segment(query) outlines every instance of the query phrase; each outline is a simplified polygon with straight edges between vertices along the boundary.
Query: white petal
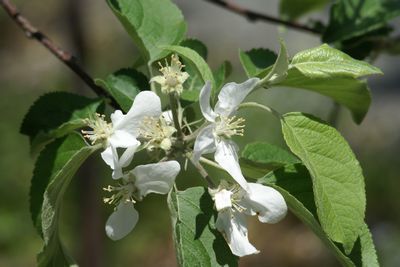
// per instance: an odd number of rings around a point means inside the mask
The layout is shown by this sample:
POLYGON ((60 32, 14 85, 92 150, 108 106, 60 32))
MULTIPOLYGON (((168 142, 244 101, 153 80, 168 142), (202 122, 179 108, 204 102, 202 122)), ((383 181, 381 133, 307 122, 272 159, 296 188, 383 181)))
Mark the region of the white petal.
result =
POLYGON ((210 105, 211 88, 211 84, 210 81, 207 81, 205 85, 203 87, 200 92, 199 99, 200 108, 203 115, 206 119, 207 120, 211 122, 214 122, 217 115, 215 114, 210 105))
POLYGON ((166 80, 164 76, 160 75, 159 76, 155 76, 152 78, 151 79, 149 82, 152 83, 150 82, 155 82, 159 84, 164 84, 166 80))
POLYGON ((215 126, 214 124, 211 124, 200 131, 195 141, 193 152, 193 161, 198 162, 201 155, 214 152, 216 147, 215 142, 215 138, 213 133, 215 126))
POLYGON ((138 212, 134 208, 133 203, 129 202, 130 203, 123 203, 119 204, 115 211, 110 215, 106 223, 105 229, 107 236, 111 239, 115 241, 120 239, 126 236, 135 226, 137 222, 139 217, 138 212))
POLYGON ((121 167, 125 167, 129 165, 131 162, 135 152, 140 144, 140 142, 139 142, 135 145, 127 148, 121 156, 119 160, 119 164, 121 167))
POLYGON ((243 83, 239 84, 233 82, 225 84, 218 95, 218 101, 215 107, 215 113, 226 116, 231 116, 237 109, 239 105, 245 98, 255 87, 259 80, 258 78, 251 78, 243 83))
POLYGON ((119 157, 116 148, 112 146, 108 146, 101 154, 101 156, 102 158, 109 167, 113 170, 112 177, 114 179, 118 179, 122 177, 123 175, 122 171, 122 167, 119 164, 119 157))
POLYGON ((251 215, 258 214, 258 218, 261 222, 266 223, 276 223, 285 217, 287 210, 287 206, 283 197, 278 191, 271 187, 270 187, 255 183, 249 183, 249 187, 250 189, 248 193, 241 202, 240 205, 247 209, 245 213, 251 213, 251 215))
POLYGON ((167 194, 170 190, 173 185, 174 181, 180 170, 180 164, 176 161, 168 161, 144 165, 139 165, 130 172, 136 177, 135 182, 135 186, 139 192, 139 198, 143 197, 150 193, 167 194))
POLYGON ((231 208, 232 206, 231 198, 232 194, 232 192, 228 190, 224 189, 223 189, 215 193, 214 197, 215 207, 218 212, 223 210, 227 208, 231 208))
POLYGON ((135 136, 126 131, 120 130, 115 130, 113 134, 110 136, 109 140, 108 140, 111 145, 116 148, 125 148, 134 146, 138 146, 140 144, 138 140, 137 140, 135 136))
POLYGON ((244 215, 234 211, 229 210, 225 210, 218 213, 218 216, 216 222, 216 226, 219 231, 223 233, 223 235, 227 242, 233 254, 240 257, 248 255, 260 253, 248 240, 248 235, 246 219, 244 215))
POLYGON ((114 130, 122 130, 128 132, 137 137, 139 134, 139 129, 141 124, 144 117, 156 117, 158 118, 161 114, 161 103, 160 99, 154 92, 148 91, 143 91, 138 94, 135 98, 131 108, 125 116, 114 122, 112 117, 113 126, 114 130))
POLYGON ((234 143, 226 140, 222 140, 217 144, 215 156, 215 161, 232 176, 232 177, 244 190, 248 191, 248 184, 241 171, 237 156, 236 147, 234 143))

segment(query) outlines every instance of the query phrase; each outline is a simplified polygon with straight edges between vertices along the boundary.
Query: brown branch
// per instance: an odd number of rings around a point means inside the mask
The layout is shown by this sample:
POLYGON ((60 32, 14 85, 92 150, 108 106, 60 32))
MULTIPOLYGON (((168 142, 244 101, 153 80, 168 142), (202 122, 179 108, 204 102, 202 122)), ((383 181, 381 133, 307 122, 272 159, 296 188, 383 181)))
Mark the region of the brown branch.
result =
POLYGON ((15 5, 14 5, 8 0, 0 0, 0 4, 9 15, 16 24, 23 30, 28 38, 35 39, 50 51, 54 55, 59 59, 81 78, 98 96, 102 96, 110 99, 111 103, 110 104, 115 108, 120 108, 118 104, 112 96, 106 91, 101 87, 96 85, 92 77, 79 65, 74 57, 69 53, 65 51, 58 46, 53 42, 44 34, 37 29, 24 17, 20 14, 15 5))
POLYGON ((319 30, 300 24, 293 22, 282 20, 281 19, 264 14, 249 10, 236 4, 227 1, 219 0, 204 0, 207 2, 217 5, 230 11, 245 17, 251 21, 258 21, 258 20, 266 22, 274 23, 287 26, 287 27, 308 32, 315 34, 322 34, 319 30))

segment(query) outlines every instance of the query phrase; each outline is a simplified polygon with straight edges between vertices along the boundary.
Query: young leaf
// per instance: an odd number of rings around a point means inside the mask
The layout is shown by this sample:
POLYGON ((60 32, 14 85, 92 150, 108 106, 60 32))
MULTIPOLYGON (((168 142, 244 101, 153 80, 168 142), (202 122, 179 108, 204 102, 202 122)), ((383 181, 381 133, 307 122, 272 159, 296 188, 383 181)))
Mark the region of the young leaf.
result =
POLYGON ((274 86, 305 89, 316 92, 329 97, 336 101, 336 102, 345 106, 352 112, 353 118, 356 123, 361 123, 368 111, 371 102, 371 98, 368 86, 367 86, 366 82, 351 78, 339 77, 333 77, 328 79, 322 78, 309 78, 296 69, 292 69, 288 71, 287 78, 274 86))
POLYGON ((141 52, 143 57, 148 61, 152 62, 167 55, 163 51, 162 46, 179 44, 184 38, 186 34, 187 26, 180 10, 169 0, 107 0, 108 4, 114 13, 131 36, 141 52))
MULTIPOLYGON (((195 64, 191 61, 183 57, 182 61, 185 66, 184 70, 190 75, 185 84, 185 89, 181 96, 182 99, 187 101, 194 102, 198 99, 199 90, 203 87, 204 83, 200 73, 197 68, 195 64)), ((189 48, 196 52, 206 61, 208 52, 206 47, 201 41, 194 39, 187 39, 181 42, 180 46, 189 48)))
POLYGON ((45 143, 51 140, 51 139, 60 137, 80 127, 84 126, 83 119, 93 115, 101 106, 103 101, 99 99, 92 99, 78 95, 66 92, 52 92, 41 96, 31 107, 25 117, 21 126, 20 133, 29 136, 32 150, 35 150, 45 143))
MULTIPOLYGON (((209 67, 205 60, 195 51, 189 48, 180 46, 168 46, 164 48, 168 51, 175 52, 181 56, 187 61, 191 63, 197 70, 202 80, 203 85, 207 81, 211 82, 213 90, 215 90, 215 81, 212 72, 209 67)), ((184 91, 181 97, 186 100, 195 101, 197 100, 201 87, 199 88, 191 88, 191 90, 184 90, 184 91)))
POLYGON ((245 175, 246 176, 252 178, 258 178, 263 176, 270 171, 281 167, 289 164, 300 163, 299 159, 289 152, 277 146, 268 143, 260 142, 254 142, 246 145, 241 154, 240 161, 241 168, 245 175))
POLYGON ((239 50, 239 58, 243 68, 245 70, 246 74, 249 78, 257 76, 263 71, 269 67, 273 65, 277 58, 277 55, 272 51, 267 49, 261 48, 253 49, 246 51, 239 50))
MULTIPOLYGON (((38 257, 39 266, 51 266, 51 263, 65 260, 70 258, 64 254, 64 248, 59 239, 58 226, 58 221, 61 203, 65 192, 74 174, 86 159, 95 151, 100 148, 97 146, 87 146, 85 142, 80 135, 76 133, 72 133, 66 137, 59 139, 48 145, 41 153, 36 163, 31 183, 30 194, 30 208, 33 221, 44 240, 45 245, 43 251, 38 257)), ((60 267, 65 265, 56 265, 60 267)))
POLYGON ((285 44, 281 39, 280 44, 280 50, 277 58, 273 66, 261 72, 258 76, 263 79, 266 83, 268 85, 275 84, 285 79, 286 78, 289 65, 289 60, 285 44))
POLYGON ((216 214, 213 208, 213 202, 206 189, 202 187, 195 187, 182 191, 171 191, 168 197, 168 203, 171 214, 174 233, 173 234, 177 255, 178 265, 182 267, 201 266, 238 266, 237 259, 231 252, 221 233, 215 227, 214 221, 216 214))
POLYGON ((312 177, 315 201, 317 208, 318 217, 324 230, 332 240, 343 244, 345 249, 346 253, 350 252, 359 234, 364 221, 366 200, 365 197, 364 180, 360 166, 351 149, 342 136, 332 127, 308 115, 297 113, 289 113, 284 115, 281 121, 283 134, 287 144, 294 154, 300 158, 309 171, 312 177))
POLYGON ((213 72, 214 77, 216 85, 216 92, 219 92, 223 85, 225 84, 226 80, 232 72, 232 64, 228 61, 224 61, 217 70, 213 72))
POLYGON ((301 72, 305 76, 311 78, 323 78, 346 77, 357 78, 374 74, 382 74, 382 72, 377 68, 363 61, 356 60, 344 53, 325 44, 321 45, 321 46, 303 51, 295 55, 291 61, 290 68, 295 68, 301 72))
POLYGON ((396 0, 341 0, 334 3, 331 8, 329 24, 322 38, 324 42, 335 42, 344 40, 359 36, 371 31, 384 27, 388 21, 400 15, 400 1, 396 0))
POLYGON ((150 89, 149 85, 149 81, 145 75, 138 71, 134 69, 130 68, 124 68, 114 73, 109 75, 104 79, 95 79, 96 84, 102 87, 109 92, 121 107, 123 111, 128 112, 131 106, 136 95, 141 91, 150 89))
POLYGON ((333 242, 326 234, 319 223, 317 218, 312 187, 312 180, 306 168, 300 164, 288 165, 269 173, 258 181, 258 182, 276 189, 282 194, 290 210, 295 215, 317 235, 343 266, 350 267, 370 267, 379 267, 373 242, 367 226, 364 222, 362 230, 351 253, 348 257, 337 244, 333 242))
POLYGON ((280 12, 281 16, 285 19, 291 20, 295 20, 304 15, 308 13, 322 8, 328 4, 330 0, 304 0, 300 1, 296 0, 281 0, 280 3, 280 12))

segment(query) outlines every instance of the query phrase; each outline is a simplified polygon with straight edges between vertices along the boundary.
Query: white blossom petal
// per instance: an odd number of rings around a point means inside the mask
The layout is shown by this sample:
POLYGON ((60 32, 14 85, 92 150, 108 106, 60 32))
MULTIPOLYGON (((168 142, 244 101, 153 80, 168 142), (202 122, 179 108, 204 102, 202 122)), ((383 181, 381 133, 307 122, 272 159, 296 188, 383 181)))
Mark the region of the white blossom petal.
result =
POLYGON ((101 154, 101 156, 104 161, 113 171, 112 175, 113 179, 118 179, 122 177, 122 168, 119 163, 119 157, 116 148, 112 146, 108 146, 101 154))
POLYGON ((255 183, 249 183, 249 191, 247 195, 241 200, 240 205, 246 208, 245 213, 252 215, 258 214, 258 218, 260 222, 267 223, 277 223, 286 216, 287 210, 287 206, 285 201, 282 195, 276 190, 274 188, 255 183))
POLYGON ((133 203, 129 202, 125 203, 121 203, 117 206, 115 211, 110 215, 106 223, 105 229, 107 236, 111 239, 115 241, 120 239, 126 236, 135 226, 137 222, 139 217, 138 212, 134 208, 133 203))
POLYGON ((203 87, 200 92, 199 99, 200 108, 203 115, 207 121, 214 122, 217 115, 212 109, 210 105, 211 87, 211 82, 209 81, 207 81, 205 85, 203 87))
POLYGON ((112 119, 113 125, 114 130, 122 130, 130 133, 136 137, 139 135, 139 131, 143 118, 148 117, 154 117, 158 118, 161 114, 161 103, 160 99, 154 92, 148 91, 141 91, 135 98, 131 108, 130 109, 127 114, 120 118, 120 113, 116 111, 116 115, 112 115, 112 119), (113 118, 119 118, 114 122, 113 118))
POLYGON ((134 146, 138 146, 139 141, 137 140, 135 136, 126 131, 119 130, 115 130, 108 140, 108 141, 113 147, 118 148, 125 148, 134 146))
POLYGON ((240 257, 248 255, 260 253, 248 240, 248 235, 246 219, 244 215, 230 209, 226 209, 218 213, 218 216, 216 222, 216 228, 222 233, 230 248, 233 254, 240 257))
POLYGON ((215 142, 215 138, 213 133, 215 126, 216 125, 212 124, 201 130, 196 138, 193 151, 193 161, 198 162, 201 156, 201 155, 214 152, 216 148, 215 142))
POLYGON ((167 194, 170 190, 173 185, 174 181, 180 170, 180 164, 176 161, 168 161, 144 165, 139 165, 130 172, 135 176, 135 187, 138 189, 139 197, 140 199, 150 193, 167 194))
POLYGON ((231 141, 226 140, 222 140, 217 143, 215 156, 215 161, 225 170, 229 173, 232 177, 244 190, 248 191, 248 186, 247 182, 242 173, 239 165, 238 160, 236 149, 236 145, 231 141))
POLYGON ((127 148, 123 153, 119 159, 119 164, 121 167, 125 167, 129 165, 130 164, 137 149, 140 144, 140 142, 137 142, 137 144, 133 146, 127 148))
POLYGON ((258 78, 252 78, 240 84, 238 84, 233 82, 225 84, 221 90, 218 96, 218 101, 215 107, 215 113, 225 116, 231 116, 237 109, 240 104, 245 98, 255 87, 259 80, 258 78))

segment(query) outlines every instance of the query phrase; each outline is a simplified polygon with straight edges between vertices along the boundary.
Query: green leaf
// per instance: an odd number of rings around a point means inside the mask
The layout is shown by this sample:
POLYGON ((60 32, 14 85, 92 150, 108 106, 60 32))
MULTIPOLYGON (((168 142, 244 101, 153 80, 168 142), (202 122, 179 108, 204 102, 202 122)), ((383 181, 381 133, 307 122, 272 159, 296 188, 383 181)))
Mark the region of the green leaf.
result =
POLYGON ((288 69, 289 67, 289 60, 288 55, 285 44, 281 39, 280 44, 280 50, 277 58, 273 66, 272 66, 261 72, 258 76, 258 77, 263 78, 264 83, 268 86, 274 84, 278 83, 286 78, 288 69))
POLYGON ((295 164, 293 165, 288 165, 269 173, 258 181, 258 182, 276 189, 282 194, 291 212, 296 216, 315 233, 343 266, 354 267, 354 266, 373 267, 378 266, 375 249, 367 225, 363 223, 362 231, 359 236, 349 257, 343 252, 342 248, 332 241, 325 233, 318 221, 312 188, 312 180, 306 168, 301 164, 295 164))
POLYGON ((114 73, 109 75, 104 79, 95 79, 96 84, 102 87, 110 93, 110 94, 117 102, 121 107, 123 111, 128 112, 132 104, 134 99, 139 92, 150 89, 149 81, 145 75, 138 71, 134 69, 130 68, 126 68, 119 70, 114 73))
POLYGON ((392 19, 400 15, 400 1, 396 0, 339 0, 334 3, 331 8, 329 24, 322 38, 324 42, 334 42, 341 41, 362 35, 366 33, 380 28, 386 26, 386 23, 392 19))
POLYGON ((366 62, 354 59, 344 53, 325 44, 321 45, 321 46, 303 51, 295 55, 292 60, 290 65, 290 69, 295 68, 300 71, 303 75, 313 79, 314 78, 320 78, 347 77, 357 78, 374 74, 383 74, 378 68, 371 65, 366 62))
MULTIPOLYGON (((193 102, 197 101, 200 89, 204 86, 204 82, 195 64, 191 61, 183 57, 182 61, 185 66, 184 70, 190 75, 185 84, 185 89, 180 97, 184 100, 188 101, 193 102)), ((203 43, 198 40, 194 39, 187 39, 181 42, 180 46, 189 48, 196 52, 205 60, 207 59, 207 53, 208 55, 207 47, 203 43)))
POLYGON ((351 78, 337 77, 327 79, 323 78, 309 78, 296 69, 289 70, 286 79, 275 85, 278 86, 296 88, 304 89, 316 92, 329 97, 338 103, 347 107, 352 112, 353 118, 356 123, 361 123, 368 111, 371 101, 370 92, 366 82, 351 78))
POLYGON ((308 115, 297 113, 288 113, 283 116, 281 121, 283 134, 287 144, 294 154, 300 158, 309 171, 312 177, 315 201, 317 208, 318 217, 324 230, 332 240, 343 244, 346 252, 350 252, 359 234, 364 221, 366 200, 365 197, 365 186, 361 168, 350 147, 341 135, 332 127, 308 115))
POLYGON ((253 49, 246 51, 239 50, 239 58, 243 68, 245 70, 246 74, 249 78, 257 76, 263 71, 274 64, 278 56, 273 52, 271 50, 262 48, 257 49, 253 49))
POLYGON ((163 51, 162 46, 173 45, 177 45, 184 39, 187 30, 187 26, 180 10, 169 0, 106 0, 110 7, 132 38, 146 60, 152 62, 167 55, 163 51))
POLYGON ((65 255, 63 246, 59 239, 58 226, 58 222, 62 200, 65 192, 74 174, 86 159, 95 151, 100 148, 97 146, 88 146, 81 136, 75 132, 65 137, 56 140, 47 146, 41 153, 37 160, 33 174, 30 191, 30 208, 32 219, 39 232, 43 237, 45 245, 43 251, 38 257, 39 266, 69 266, 69 256, 65 255), (60 265, 60 261, 67 262, 60 265))
POLYGON ((285 165, 290 164, 298 163, 301 161, 289 152, 277 146, 268 143, 262 142, 254 142, 246 145, 241 154, 240 162, 241 168, 244 173, 246 177, 254 178, 258 178, 263 176, 270 171, 281 167, 285 165))
POLYGON ((213 208, 214 203, 208 193, 206 188, 200 187, 194 187, 183 191, 171 191, 168 197, 168 204, 171 212, 173 228, 173 236, 177 253, 178 265, 182 267, 201 266, 238 266, 237 259, 231 252, 221 233, 216 229, 214 224, 216 213, 213 208))
MULTIPOLYGON (((215 82, 213 74, 205 60, 194 50, 186 47, 178 46, 168 46, 163 48, 167 50, 178 54, 183 57, 185 61, 193 65, 196 69, 202 81, 203 86, 206 81, 210 81, 212 85, 213 90, 215 90, 215 82)), ((193 101, 197 101, 198 97, 201 87, 195 88, 185 88, 181 96, 184 100, 193 101)))
POLYGON ((30 138, 31 147, 33 151, 36 150, 51 139, 60 137, 76 129, 84 126, 83 119, 93 115, 98 109, 102 108, 103 100, 97 99, 92 99, 71 93, 63 92, 52 92, 42 96, 31 106, 22 123, 20 133, 26 135, 30 138))
POLYGON ((232 72, 232 64, 228 61, 224 61, 216 71, 214 71, 214 77, 216 84, 216 92, 217 94, 226 82, 226 80, 232 72))
POLYGON ((281 0, 280 3, 280 12, 281 16, 285 19, 291 20, 295 20, 304 15, 310 12, 315 11, 322 8, 328 4, 330 0, 304 0, 300 1, 296 0, 281 0))

